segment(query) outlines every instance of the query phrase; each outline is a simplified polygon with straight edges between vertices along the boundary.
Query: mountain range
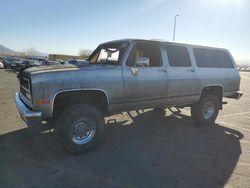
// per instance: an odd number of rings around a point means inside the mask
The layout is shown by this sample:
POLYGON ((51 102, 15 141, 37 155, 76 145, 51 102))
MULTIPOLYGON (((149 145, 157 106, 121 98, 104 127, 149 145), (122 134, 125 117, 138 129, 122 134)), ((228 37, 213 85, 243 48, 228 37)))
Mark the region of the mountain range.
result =
POLYGON ((25 51, 26 52, 17 52, 6 47, 0 44, 0 56, 8 56, 23 55, 38 56, 48 56, 48 54, 40 52, 37 51, 33 49, 25 51))
POLYGON ((18 53, 0 44, 0 55, 17 55, 18 53))

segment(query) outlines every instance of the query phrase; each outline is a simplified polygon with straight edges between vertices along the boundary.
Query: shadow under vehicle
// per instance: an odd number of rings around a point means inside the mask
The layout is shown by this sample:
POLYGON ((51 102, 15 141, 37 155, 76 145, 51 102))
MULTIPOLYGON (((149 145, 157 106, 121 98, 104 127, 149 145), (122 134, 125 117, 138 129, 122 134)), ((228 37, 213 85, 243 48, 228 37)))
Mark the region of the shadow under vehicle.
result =
POLYGON ((48 131, 47 126, 43 125, 41 129, 25 129, 19 130, 0 136, 0 148, 1 152, 0 159, 0 180, 2 187, 33 187, 38 185, 42 187, 159 187, 224 187, 233 172, 241 154, 241 150, 240 139, 244 138, 240 132, 217 124, 212 126, 200 127, 195 127, 189 117, 183 114, 171 114, 153 110, 138 114, 131 112, 131 118, 127 116, 118 121, 116 116, 109 118, 105 126, 108 129, 101 145, 91 152, 79 156, 70 155, 61 148, 57 146, 53 131, 48 131), (39 131, 40 134, 32 134, 32 131, 39 131))

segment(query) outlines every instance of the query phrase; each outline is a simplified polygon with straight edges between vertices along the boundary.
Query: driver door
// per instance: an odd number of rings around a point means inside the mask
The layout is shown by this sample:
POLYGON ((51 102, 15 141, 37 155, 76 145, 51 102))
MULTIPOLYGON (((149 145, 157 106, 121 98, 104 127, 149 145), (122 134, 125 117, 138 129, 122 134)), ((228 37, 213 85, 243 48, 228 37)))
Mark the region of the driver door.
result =
POLYGON ((149 42, 136 42, 134 45, 125 65, 123 65, 124 92, 124 105, 125 109, 131 109, 153 107, 160 107, 166 105, 166 100, 168 88, 168 81, 167 77, 166 68, 162 60, 162 55, 160 47, 157 43, 149 42), (137 64, 137 60, 141 59, 146 63, 137 64), (146 62, 148 59, 148 65, 146 62))

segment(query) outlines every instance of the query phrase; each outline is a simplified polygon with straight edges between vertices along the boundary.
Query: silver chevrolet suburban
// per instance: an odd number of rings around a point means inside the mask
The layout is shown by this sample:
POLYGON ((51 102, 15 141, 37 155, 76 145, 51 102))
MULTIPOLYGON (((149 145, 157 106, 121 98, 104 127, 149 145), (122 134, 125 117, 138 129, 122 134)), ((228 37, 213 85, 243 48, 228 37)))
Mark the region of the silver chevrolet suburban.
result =
POLYGON ((74 153, 80 153, 92 149, 100 140, 104 131, 104 117, 116 113, 146 108, 163 109, 170 107, 191 107, 191 115, 197 125, 213 125, 223 104, 223 97, 239 99, 243 94, 239 91, 240 81, 240 76, 233 58, 228 50, 224 49, 177 43, 161 41, 132 39, 124 39, 100 44, 85 62, 81 65, 50 66, 29 68, 19 74, 20 85, 20 92, 16 92, 15 99, 16 105, 22 118, 28 126, 38 126, 43 120, 54 123, 54 130, 67 151, 74 153))

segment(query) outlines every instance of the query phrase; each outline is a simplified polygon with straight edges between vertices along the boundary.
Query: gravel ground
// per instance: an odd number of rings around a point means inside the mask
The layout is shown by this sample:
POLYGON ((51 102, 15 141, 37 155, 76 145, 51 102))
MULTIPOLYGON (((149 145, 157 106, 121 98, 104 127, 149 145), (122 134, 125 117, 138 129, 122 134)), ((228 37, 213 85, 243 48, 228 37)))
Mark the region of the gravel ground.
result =
POLYGON ((229 102, 220 113, 215 125, 210 127, 198 127, 193 125, 188 108, 184 108, 180 114, 176 115, 167 110, 165 114, 150 110, 141 113, 131 112, 133 119, 125 113, 107 118, 106 132, 102 143, 94 150, 86 154, 75 156, 64 151, 53 136, 53 132, 47 131, 46 126, 42 126, 35 130, 28 129, 19 117, 14 102, 14 94, 18 89, 18 82, 14 73, 0 69, 0 187, 66 187, 100 187, 119 187, 123 188, 148 187, 249 187, 250 183, 250 89, 250 72, 241 73, 242 80, 241 88, 245 95, 239 101, 224 99, 229 102))

